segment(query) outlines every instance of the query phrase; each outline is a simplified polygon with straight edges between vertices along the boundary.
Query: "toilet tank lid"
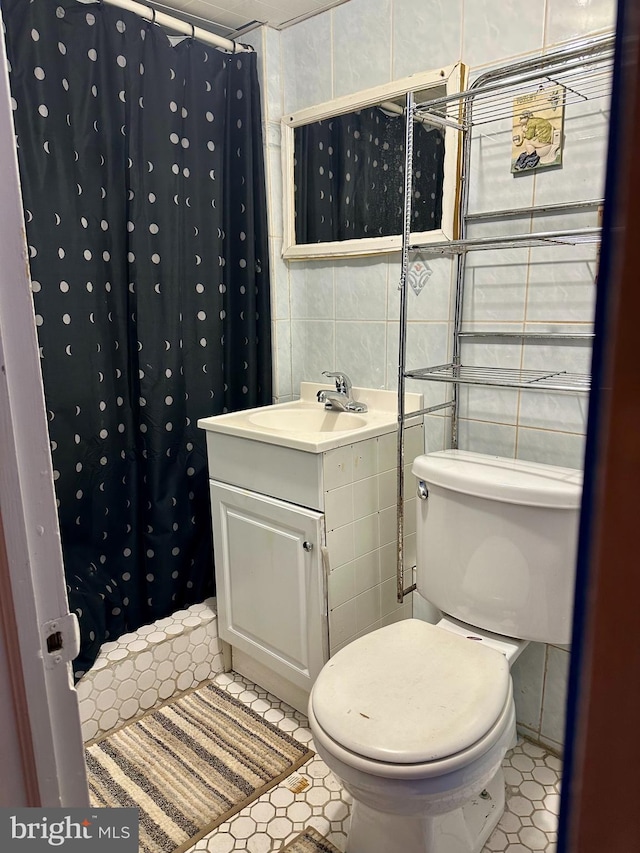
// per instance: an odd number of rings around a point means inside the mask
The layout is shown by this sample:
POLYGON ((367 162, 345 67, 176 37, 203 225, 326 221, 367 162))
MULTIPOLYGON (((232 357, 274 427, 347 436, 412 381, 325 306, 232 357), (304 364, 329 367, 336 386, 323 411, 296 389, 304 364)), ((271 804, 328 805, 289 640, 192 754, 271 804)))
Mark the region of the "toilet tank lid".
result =
POLYGON ((412 470, 415 476, 426 483, 474 496, 509 503, 552 508, 577 509, 580 505, 582 489, 582 471, 528 461, 457 450, 446 450, 419 456, 413 462, 412 470))

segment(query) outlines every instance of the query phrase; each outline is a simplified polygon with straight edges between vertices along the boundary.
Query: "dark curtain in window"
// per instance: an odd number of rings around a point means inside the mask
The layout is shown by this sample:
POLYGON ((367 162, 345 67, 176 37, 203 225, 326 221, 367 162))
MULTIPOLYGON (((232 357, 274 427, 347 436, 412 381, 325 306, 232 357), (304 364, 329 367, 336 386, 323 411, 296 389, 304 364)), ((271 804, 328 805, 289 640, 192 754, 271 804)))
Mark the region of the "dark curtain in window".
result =
MULTIPOLYGON (((296 243, 332 242, 358 238, 388 236, 402 233, 404 193, 404 158, 405 130, 403 118, 373 107, 294 128, 294 165, 296 232, 296 243)), ((441 227, 444 154, 444 135, 440 131, 416 122, 414 127, 413 212, 411 231, 416 232, 435 230, 441 227)))
POLYGON ((196 423, 200 417, 272 402, 266 217, 260 107, 254 54, 224 54, 188 38, 173 46, 164 31, 132 14, 104 4, 87 5, 70 0, 3 0, 31 270, 70 605, 80 617, 82 649, 75 666, 78 675, 91 665, 102 643, 202 599, 214 591, 205 440, 196 423))

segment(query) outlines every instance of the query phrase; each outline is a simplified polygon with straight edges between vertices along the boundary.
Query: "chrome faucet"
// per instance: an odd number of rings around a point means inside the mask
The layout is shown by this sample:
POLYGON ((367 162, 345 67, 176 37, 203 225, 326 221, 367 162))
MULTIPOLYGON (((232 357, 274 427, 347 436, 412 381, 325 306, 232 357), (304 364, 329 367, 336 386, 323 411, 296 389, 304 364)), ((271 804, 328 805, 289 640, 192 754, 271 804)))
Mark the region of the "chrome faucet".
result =
POLYGON ((350 378, 344 373, 323 371, 323 375, 329 377, 334 378, 336 385, 335 390, 327 389, 322 389, 316 393, 318 401, 324 404, 324 408, 328 410, 333 410, 362 413, 367 412, 367 405, 353 399, 352 390, 352 384, 350 378))

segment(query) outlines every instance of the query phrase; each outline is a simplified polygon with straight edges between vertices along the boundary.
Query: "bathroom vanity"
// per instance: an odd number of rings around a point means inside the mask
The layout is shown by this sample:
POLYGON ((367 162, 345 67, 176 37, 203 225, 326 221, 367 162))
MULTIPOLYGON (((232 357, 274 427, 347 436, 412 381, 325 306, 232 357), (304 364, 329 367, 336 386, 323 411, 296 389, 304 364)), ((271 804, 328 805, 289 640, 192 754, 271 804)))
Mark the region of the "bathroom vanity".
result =
MULTIPOLYGON (((354 389, 368 407, 367 413, 326 411, 316 398, 321 385, 302 382, 300 401, 202 419, 198 425, 206 431, 212 512, 218 615, 220 637, 232 647, 233 668, 303 711, 314 680, 331 653, 351 639, 406 614, 395 603, 395 554, 397 413, 395 392, 354 389)), ((406 465, 423 450, 423 427, 419 418, 406 431, 406 465)), ((413 393, 406 402, 415 410, 421 407, 421 396, 413 393)), ((408 525, 407 548, 412 551, 413 528, 408 525)))

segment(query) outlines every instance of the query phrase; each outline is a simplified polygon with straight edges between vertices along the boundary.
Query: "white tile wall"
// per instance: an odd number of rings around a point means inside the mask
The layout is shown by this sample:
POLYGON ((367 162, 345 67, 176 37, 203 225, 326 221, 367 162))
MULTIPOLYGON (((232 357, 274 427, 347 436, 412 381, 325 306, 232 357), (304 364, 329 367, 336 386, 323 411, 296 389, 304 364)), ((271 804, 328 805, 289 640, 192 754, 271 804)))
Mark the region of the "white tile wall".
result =
POLYGON ((320 261, 302 265, 293 265, 290 272, 290 306, 292 319, 329 319, 333 320, 335 311, 334 302, 334 283, 333 266, 328 262, 320 261))
MULTIPOLYGON (((427 262, 432 271, 426 285, 418 296, 412 290, 408 290, 408 316, 413 321, 433 321, 448 322, 452 308, 452 301, 455 267, 449 258, 429 258, 427 262)), ((393 254, 388 257, 389 270, 387 291, 388 295, 387 304, 387 318, 398 318, 400 309, 399 286, 400 256, 393 254)))
POLYGON ((335 260, 332 265, 335 279, 336 316, 343 320, 360 321, 385 321, 387 317, 387 297, 388 275, 387 265, 381 264, 377 258, 355 258, 350 260, 344 259, 335 260))
POLYGON ((462 55, 462 14, 463 0, 406 0, 393 3, 393 78, 396 79, 426 70, 425 53, 428 53, 429 69, 453 63, 452 57, 462 55), (435 36, 430 38, 425 51, 425 35, 431 31, 435 36))
POLYGON ((521 459, 534 459, 543 463, 577 468, 581 468, 584 460, 585 438, 584 434, 574 434, 551 430, 529 429, 521 427, 518 431, 518 454, 521 459))
POLYGON ((333 98, 332 35, 332 20, 331 13, 326 13, 311 18, 283 31, 282 37, 282 64, 283 80, 282 91, 284 112, 289 113, 313 104, 321 103, 333 98))
MULTIPOLYGON (((481 160, 482 168, 473 170, 469 177, 470 185, 469 208, 472 212, 499 208, 507 209, 533 205, 533 186, 529 179, 522 180, 513 176, 508 169, 504 168, 504 152, 510 150, 512 131, 511 122, 506 119, 491 124, 490 133, 475 135, 472 144, 472 155, 474 162, 481 160)), ((478 76, 479 72, 470 74, 471 80, 478 76)), ((503 223, 507 228, 509 223, 503 223)))
MULTIPOLYGON (((322 371, 334 369, 336 326, 334 320, 308 320, 292 320, 291 325, 292 383, 294 389, 299 388, 301 381, 322 381, 322 371)), ((360 381, 360 376, 351 369, 350 374, 355 384, 361 387, 371 387, 360 381)), ((343 367, 339 368, 348 372, 347 368, 343 367)))
POLYGON ((534 732, 539 733, 541 725, 542 701, 546 661, 546 645, 539 643, 530 643, 524 650, 512 668, 513 688, 518 724, 534 732))
MULTIPOLYGON (((345 94, 462 59, 476 77, 483 67, 504 63, 528 53, 539 53, 560 43, 613 28, 616 0, 532 0, 524 4, 509 0, 353 0, 281 32, 263 29, 266 128, 276 129, 281 115, 345 94)), ((266 133, 268 148, 269 217, 275 314, 274 337, 276 356, 274 396, 278 402, 289 399, 302 380, 321 381, 321 370, 344 369, 357 384, 392 389, 397 385, 399 255, 330 262, 281 262, 282 217, 278 136, 266 133)), ((528 329, 561 330, 570 326, 583 331, 593 306, 593 256, 520 250, 493 257, 482 252, 470 257, 466 321, 514 324, 528 329)), ((602 191, 608 111, 574 107, 567 110, 565 157, 562 169, 514 177, 503 165, 511 134, 509 124, 477 139, 473 155, 482 164, 471 176, 471 209, 478 210, 597 197, 602 191)), ((472 390, 461 394, 460 447, 580 468, 584 445, 585 401, 558 397, 472 390)), ((418 299, 409 293, 410 365, 448 361, 451 334, 453 265, 449 259, 428 260, 435 273, 418 299)), ((367 590, 356 591, 356 545, 354 530, 330 533, 348 566, 332 580, 334 646, 351 638, 357 621, 356 602, 367 590)), ((499 353, 494 343, 476 351, 470 358, 519 362, 525 367, 557 360, 561 354, 541 345, 523 350, 503 344, 499 353)), ((450 419, 445 411, 425 418, 426 447, 434 451, 450 445, 450 419)), ((394 548, 385 545, 379 550, 380 615, 391 600, 394 548)), ((564 684, 564 672, 555 653, 545 651, 545 697, 555 696, 551 686, 564 684)), ((426 406, 449 399, 448 386, 432 383, 408 384, 425 395, 426 406)), ((546 736, 538 725, 531 730, 557 744, 557 713, 549 711, 546 736)), ((360 620, 379 610, 371 594, 359 603, 360 620)), ((560 359, 586 359, 573 346, 560 359)), ((368 469, 367 477, 385 473, 368 469)), ((360 577, 370 577, 361 567, 360 577)))
POLYGON ((391 31, 388 25, 391 13, 392 0, 352 0, 335 8, 332 17, 333 23, 332 42, 333 64, 333 96, 335 97, 389 82, 391 78, 391 31))
MULTIPOLYGON (((397 437, 395 432, 331 451, 324 456, 325 517, 330 558, 330 574, 328 580, 330 649, 331 655, 348 642, 378 627, 412 614, 410 597, 401 606, 396 603, 396 467, 397 437)), ((415 497, 406 501, 405 520, 407 564, 415 555, 415 497)), ((409 461, 424 451, 423 426, 413 426, 405 431, 405 454, 409 461)), ((405 471, 407 496, 413 493, 413 479, 408 464, 405 471)))
POLYGON ((562 744, 564 737, 565 713, 566 699, 570 656, 568 650, 553 646, 547 646, 547 664, 542 709, 541 742, 553 746, 562 744))
POLYGON ((350 363, 350 375, 358 377, 358 384, 364 387, 381 388, 385 386, 387 366, 385 356, 388 329, 386 322, 340 321, 335 322, 335 365, 350 363))
POLYGON ((470 451, 487 454, 493 454, 508 457, 514 457, 516 449, 516 427, 497 423, 461 417, 458 423, 458 429, 459 447, 470 451))
POLYGON ((531 643, 517 660, 512 670, 518 727, 522 734, 558 752, 562 751, 564 739, 565 711, 570 654, 567 648, 537 643, 531 643))
MULTIPOLYGON (((452 344, 451 331, 452 327, 450 323, 423 322, 414 322, 410 319, 407 325, 407 366, 422 366, 442 364, 450 361, 452 344)), ((397 388, 399 333, 398 322, 387 324, 387 350, 386 354, 388 383, 391 388, 397 388)), ((417 391, 423 394, 425 408, 451 399, 451 392, 446 390, 449 386, 438 383, 422 382, 407 380, 407 390, 417 391)), ((442 449, 437 447, 429 447, 430 450, 442 449)))
MULTIPOLYGON (((526 287, 528 275, 529 250, 521 248, 500 251, 486 251, 469 254, 467 259, 465 300, 463 318, 466 323, 481 323, 485 324, 520 323, 524 322, 527 293, 526 287)), ((475 236, 471 227, 469 236, 475 236)))
POLYGON ((215 598, 190 607, 103 645, 93 668, 78 681, 77 689, 84 742, 86 742, 137 718, 175 694, 189 689, 213 677, 224 670, 221 646, 218 637, 215 598))
POLYGON ((463 18, 463 57, 470 67, 495 63, 500 56, 514 56, 540 50, 543 44, 545 0, 530 0, 524 5, 515 0, 465 0, 463 18))
POLYGON ((546 27, 547 43, 553 44, 582 37, 584 34, 610 30, 615 26, 616 10, 616 3, 607 0, 552 0, 547 0, 547 16, 546 27))

